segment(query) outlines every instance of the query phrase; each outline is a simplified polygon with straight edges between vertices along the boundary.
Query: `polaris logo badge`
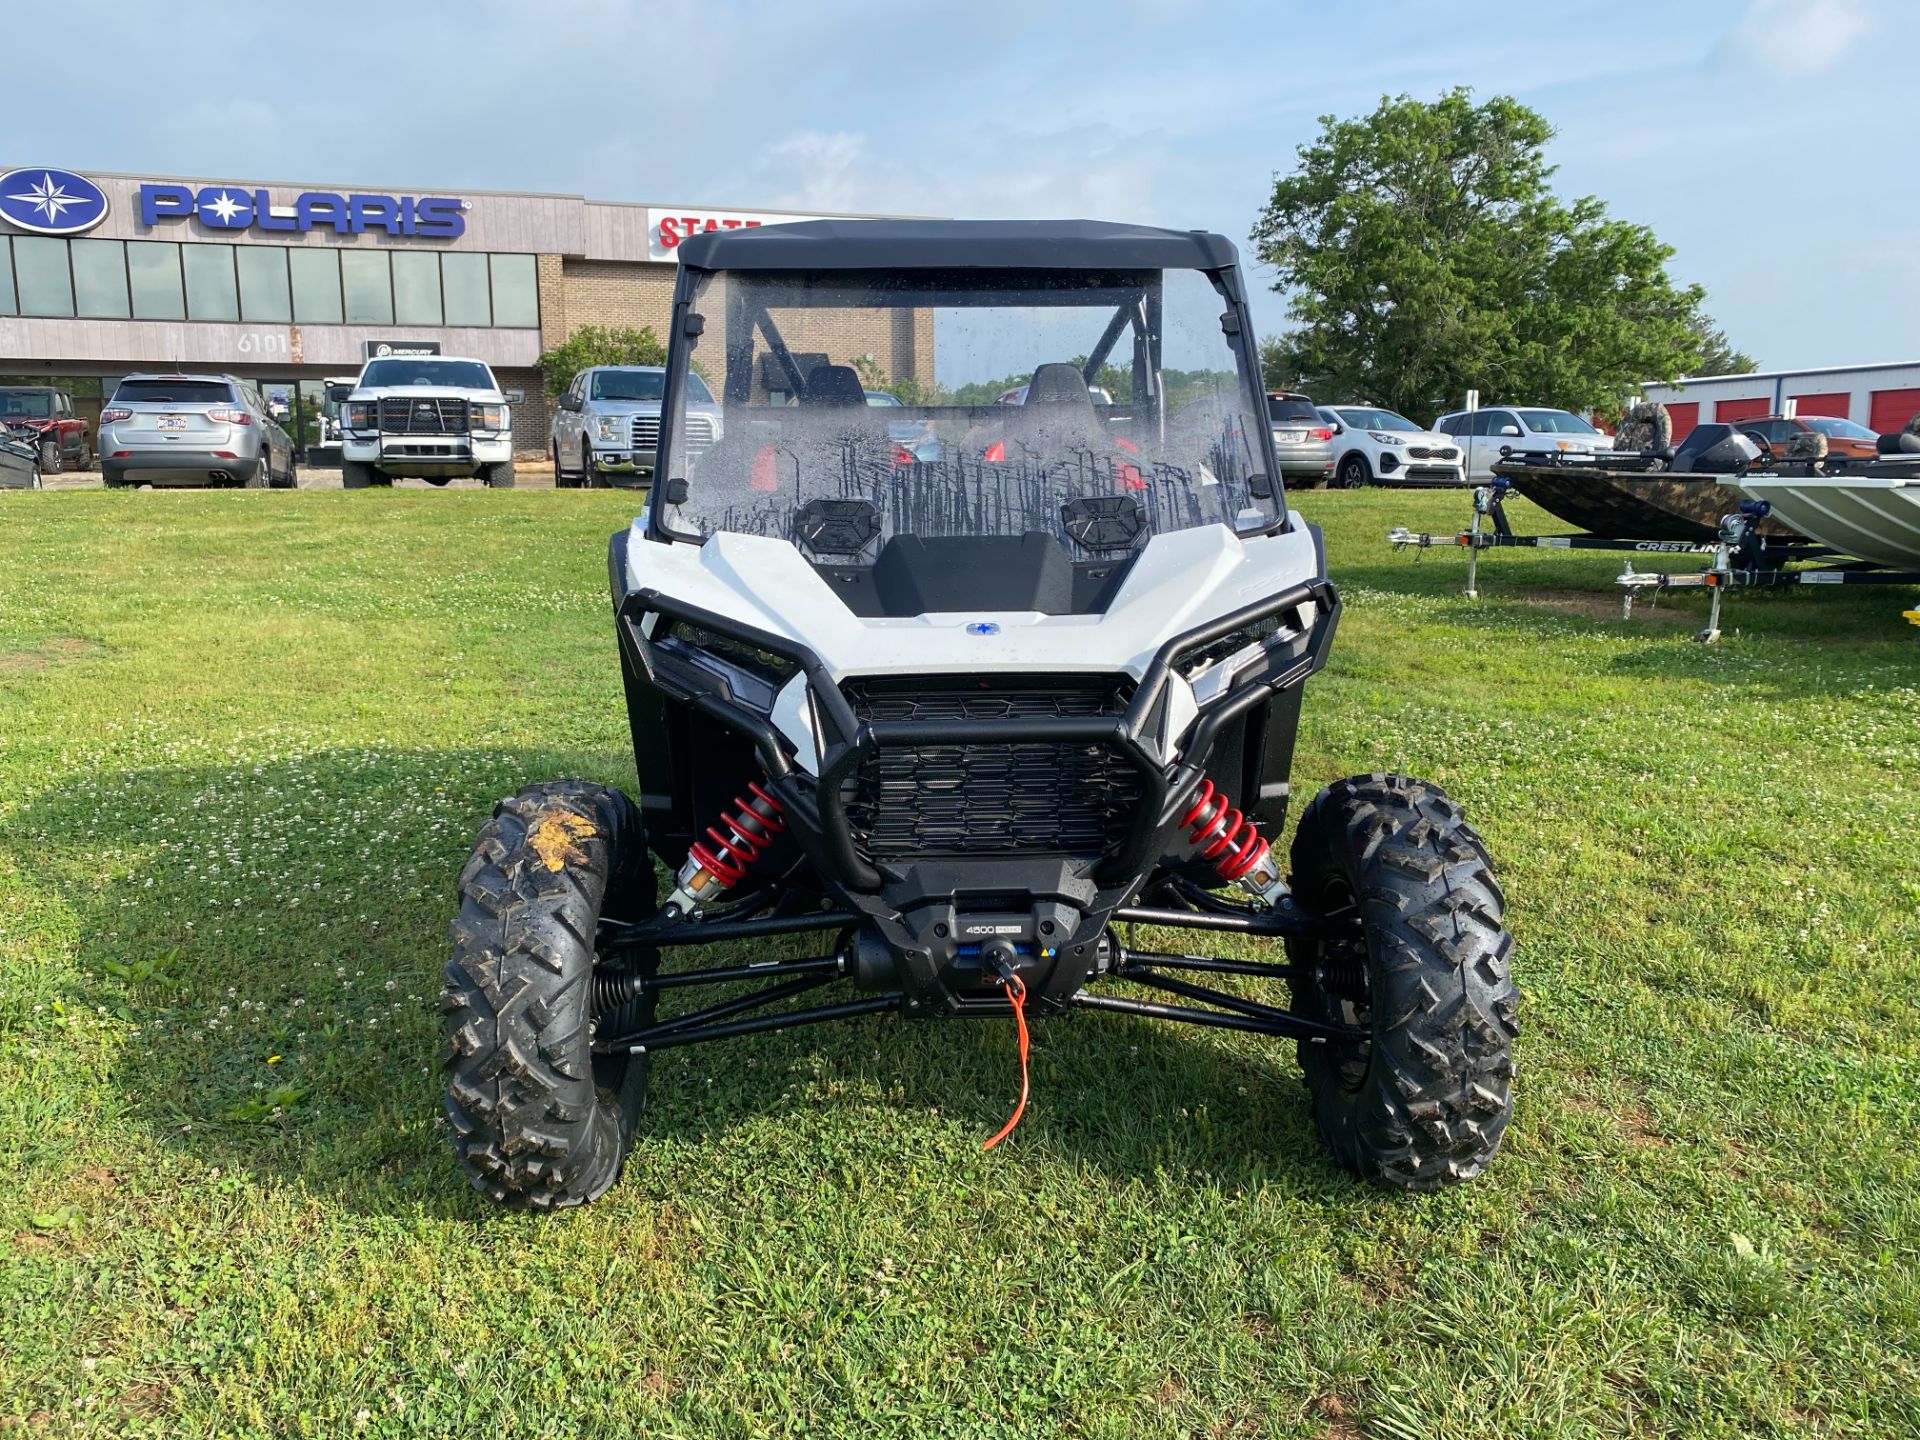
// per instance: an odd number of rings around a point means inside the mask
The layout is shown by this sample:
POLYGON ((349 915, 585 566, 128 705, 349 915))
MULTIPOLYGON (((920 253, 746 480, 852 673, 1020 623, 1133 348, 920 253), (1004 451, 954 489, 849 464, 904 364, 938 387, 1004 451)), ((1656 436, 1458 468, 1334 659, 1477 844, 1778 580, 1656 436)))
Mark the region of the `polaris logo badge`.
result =
POLYGON ((977 636, 990 636, 1000 634, 1000 627, 996 622, 972 622, 965 627, 966 633, 977 636))
POLYGON ((0 176, 0 215, 16 228, 44 235, 74 235, 92 229, 104 220, 109 209, 107 197, 97 184, 78 174, 54 168, 17 169, 0 176))

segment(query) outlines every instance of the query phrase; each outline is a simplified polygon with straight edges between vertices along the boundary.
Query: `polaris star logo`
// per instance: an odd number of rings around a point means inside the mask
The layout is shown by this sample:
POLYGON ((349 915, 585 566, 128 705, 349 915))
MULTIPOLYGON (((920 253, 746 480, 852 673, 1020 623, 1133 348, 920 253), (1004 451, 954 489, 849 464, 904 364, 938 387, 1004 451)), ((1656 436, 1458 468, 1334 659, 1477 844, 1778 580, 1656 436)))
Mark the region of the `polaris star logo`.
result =
POLYGON ((965 627, 967 634, 978 636, 990 636, 1000 634, 1000 626, 993 622, 972 622, 965 627))
POLYGON ((82 233, 102 223, 108 211, 108 200, 101 188, 83 176, 56 168, 17 169, 0 176, 0 216, 19 229, 46 235, 70 235, 82 233))

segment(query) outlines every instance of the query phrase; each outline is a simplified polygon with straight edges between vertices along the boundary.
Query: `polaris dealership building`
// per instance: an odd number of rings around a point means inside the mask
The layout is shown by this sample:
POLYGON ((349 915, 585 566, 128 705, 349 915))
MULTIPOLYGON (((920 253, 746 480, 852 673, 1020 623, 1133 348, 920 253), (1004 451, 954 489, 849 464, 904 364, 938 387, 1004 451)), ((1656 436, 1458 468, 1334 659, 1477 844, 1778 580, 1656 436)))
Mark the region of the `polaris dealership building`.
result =
MULTIPOLYGON (((678 244, 690 234, 818 217, 776 212, 592 201, 576 196, 489 192, 392 192, 351 185, 173 176, 136 176, 26 166, 0 174, 0 383, 55 384, 70 391, 76 413, 94 420, 120 375, 139 371, 225 371, 255 380, 300 447, 315 443, 325 378, 354 374, 371 354, 408 350, 474 356, 490 363, 504 389, 525 395, 513 409, 517 450, 545 451, 549 415, 535 359, 584 325, 647 328, 666 339, 678 244)), ((912 374, 926 344, 907 336, 905 354, 876 356, 889 374, 912 374)))

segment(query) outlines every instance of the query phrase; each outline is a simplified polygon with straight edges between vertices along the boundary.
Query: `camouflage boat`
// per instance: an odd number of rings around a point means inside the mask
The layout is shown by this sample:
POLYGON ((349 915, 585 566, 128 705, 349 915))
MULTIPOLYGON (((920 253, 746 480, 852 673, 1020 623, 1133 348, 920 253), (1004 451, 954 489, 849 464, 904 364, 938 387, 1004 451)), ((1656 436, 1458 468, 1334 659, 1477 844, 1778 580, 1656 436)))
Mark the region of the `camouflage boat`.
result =
MULTIPOLYGON (((1502 463, 1494 471, 1512 482, 1515 490, 1557 517, 1592 534, 1639 540, 1711 541, 1717 538, 1720 517, 1738 512, 1742 496, 1716 476, 1665 471, 1607 469, 1597 465, 1502 463)), ((1800 534, 1771 516, 1758 522, 1757 534, 1770 539, 1801 539, 1800 534)))

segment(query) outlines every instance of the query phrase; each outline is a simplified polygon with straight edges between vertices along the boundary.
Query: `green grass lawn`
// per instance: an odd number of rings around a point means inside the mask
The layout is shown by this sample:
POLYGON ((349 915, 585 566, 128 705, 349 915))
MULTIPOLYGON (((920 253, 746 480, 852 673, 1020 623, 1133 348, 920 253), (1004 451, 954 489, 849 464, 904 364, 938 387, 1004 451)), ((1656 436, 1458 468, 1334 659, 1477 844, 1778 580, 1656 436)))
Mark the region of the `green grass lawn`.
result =
POLYGON ((1500 868, 1525 996, 1514 1129, 1483 1180, 1434 1198, 1403 1199, 1353 1184, 1322 1158, 1288 1046, 1086 1015, 1036 1026, 1033 1108, 1007 1145, 982 1155, 1016 1088, 1010 1028, 862 1022, 665 1054, 626 1178, 596 1206, 550 1219, 491 1213, 455 1168, 438 1119, 436 995, 456 874, 490 805, 527 781, 570 774, 633 783, 604 583, 605 541, 634 503, 617 492, 0 495, 0 1295, 0 1435, 138 1432, 163 1435, 1183 1436, 1914 1435, 1920 1411, 1920 633, 1899 618, 1911 591, 1735 594, 1720 647, 1691 644, 1705 607, 1697 592, 1619 620, 1614 557, 1506 552, 1486 560, 1479 603, 1459 598, 1463 556, 1390 552, 1390 524, 1456 529, 1464 496, 1307 494, 1349 605, 1329 672, 1309 685, 1296 788, 1379 767, 1432 776, 1465 804, 1500 868))

